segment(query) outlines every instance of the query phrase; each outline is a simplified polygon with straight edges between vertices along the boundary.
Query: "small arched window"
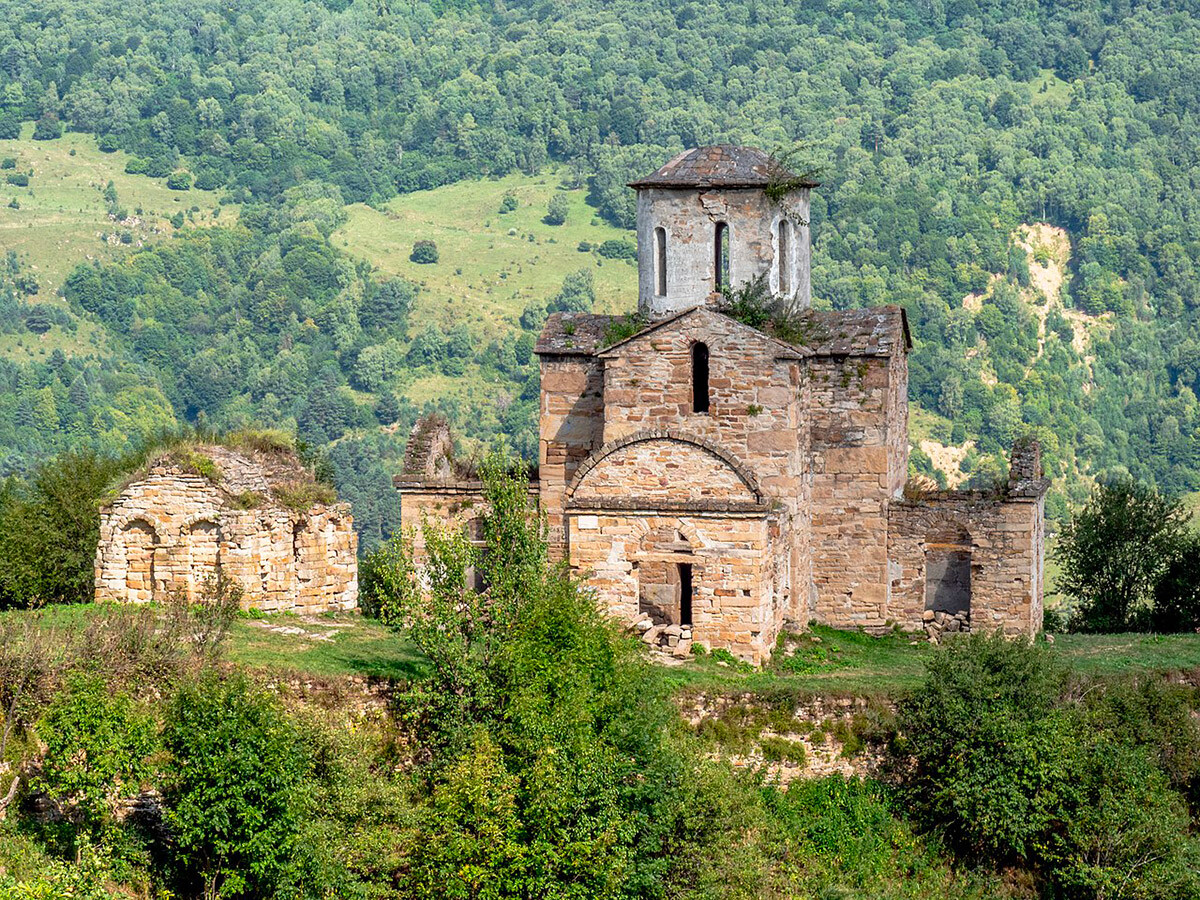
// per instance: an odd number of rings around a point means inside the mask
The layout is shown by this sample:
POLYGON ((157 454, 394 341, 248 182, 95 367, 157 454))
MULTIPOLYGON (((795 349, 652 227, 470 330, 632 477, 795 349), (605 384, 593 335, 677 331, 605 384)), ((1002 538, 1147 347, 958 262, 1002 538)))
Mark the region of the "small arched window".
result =
POLYGON ((693 345, 691 353, 692 361, 692 407, 694 413, 708 413, 710 404, 709 391, 709 349, 705 343, 698 342, 693 345))
POLYGON ((717 222, 715 228, 714 257, 714 291, 720 291, 730 283, 731 276, 730 267, 729 228, 726 222, 717 222))
POLYGON ((779 282, 779 290, 782 295, 786 296, 791 293, 791 271, 790 222, 785 219, 781 219, 778 225, 777 258, 779 282))
POLYGON ((665 229, 661 227, 656 227, 654 233, 656 295, 662 297, 667 294, 666 246, 667 240, 665 229))

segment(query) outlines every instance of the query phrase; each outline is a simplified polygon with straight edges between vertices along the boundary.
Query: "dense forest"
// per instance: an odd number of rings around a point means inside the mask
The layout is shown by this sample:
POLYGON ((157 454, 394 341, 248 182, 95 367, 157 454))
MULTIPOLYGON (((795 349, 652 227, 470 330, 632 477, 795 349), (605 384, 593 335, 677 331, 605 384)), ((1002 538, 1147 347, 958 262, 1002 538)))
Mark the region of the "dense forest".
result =
POLYGON ((93 133, 103 149, 130 152, 127 170, 221 193, 242 209, 236 225, 190 229, 115 263, 81 265, 63 287, 70 313, 39 302, 15 258, 3 273, 6 330, 68 329, 98 320, 113 340, 93 357, 0 363, 0 439, 8 472, 79 442, 113 451, 183 420, 221 429, 254 421, 294 428, 303 440, 329 449, 342 490, 357 502, 367 546, 386 536, 395 522, 385 478, 417 409, 397 388, 398 374, 423 367, 453 375, 471 369, 503 388, 504 403, 447 410, 461 430, 486 442, 502 434, 526 457, 535 451, 536 373, 530 350, 545 307, 582 308, 591 302, 589 281, 578 277, 499 335, 409 320, 416 285, 378 275, 329 240, 350 202, 382 203, 392 196, 476 177, 560 169, 566 187, 586 187, 598 215, 617 225, 632 225, 632 194, 623 184, 684 146, 727 141, 793 148, 822 169, 813 209, 815 302, 839 308, 896 301, 907 308, 914 331, 910 392, 943 442, 977 441, 969 463, 978 479, 996 477, 1013 436, 1030 430, 1042 437, 1051 474, 1065 476, 1050 511, 1087 495, 1081 475, 1126 471, 1171 493, 1200 489, 1199 194, 1194 180, 1200 140, 1200 24, 1189 2, 959 0, 910 2, 527 2, 195 0, 155 3, 131 17, 128 5, 104 0, 0 1, 0 138, 35 120, 34 139, 53 141, 66 129, 93 133), (1062 303, 1040 321, 1026 301, 1031 262, 1012 236, 1034 221, 1065 229, 1072 247, 1062 303))

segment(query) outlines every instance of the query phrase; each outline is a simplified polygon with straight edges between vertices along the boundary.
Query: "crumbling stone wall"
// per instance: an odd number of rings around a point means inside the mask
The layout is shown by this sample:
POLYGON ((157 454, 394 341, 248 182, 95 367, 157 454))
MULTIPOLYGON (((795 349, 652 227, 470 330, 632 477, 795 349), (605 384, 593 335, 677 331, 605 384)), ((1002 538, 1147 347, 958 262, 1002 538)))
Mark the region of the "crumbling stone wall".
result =
POLYGON ((566 548, 565 503, 567 486, 574 477, 580 464, 603 444, 603 367, 592 355, 563 354, 541 358, 541 396, 539 456, 540 502, 547 519, 551 555, 557 559, 563 558, 566 548))
POLYGON ((1035 634, 1042 628, 1041 533, 1044 513, 1043 498, 1011 498, 993 492, 947 491, 898 502, 890 509, 888 554, 894 564, 889 617, 907 630, 921 630, 933 618, 927 579, 927 562, 939 551, 960 550, 970 557, 969 623, 971 630, 1001 630, 1011 634, 1035 634), (952 545, 946 538, 958 534, 952 545))
POLYGON ((929 579, 939 573, 930 571, 929 559, 949 550, 970 555, 970 591, 968 624, 971 630, 1001 630, 1010 634, 1035 634, 1042 629, 1043 614, 1044 538, 1044 497, 1048 484, 1041 471, 1040 446, 1033 440, 1019 440, 1012 450, 1008 483, 991 491, 949 491, 927 492, 904 498, 890 507, 888 553, 893 565, 890 616, 907 629, 936 628, 929 579))
POLYGON ((100 601, 133 602, 163 602, 173 595, 197 602, 217 566, 242 588, 245 609, 311 613, 354 608, 357 603, 357 541, 348 504, 316 504, 304 510, 289 509, 271 499, 271 480, 256 461, 220 447, 201 447, 194 452, 214 461, 221 475, 217 482, 165 457, 151 464, 145 474, 125 486, 114 501, 101 510, 100 536, 95 563, 96 598, 100 601))

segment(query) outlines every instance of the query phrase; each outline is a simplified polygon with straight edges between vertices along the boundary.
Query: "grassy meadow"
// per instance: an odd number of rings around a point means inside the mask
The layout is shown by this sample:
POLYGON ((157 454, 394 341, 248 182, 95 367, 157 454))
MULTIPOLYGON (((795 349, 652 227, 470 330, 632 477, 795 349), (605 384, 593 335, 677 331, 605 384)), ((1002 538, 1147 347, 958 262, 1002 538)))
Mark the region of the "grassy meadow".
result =
POLYGON ((16 167, 0 171, 0 176, 16 173, 31 175, 27 187, 0 182, 0 244, 19 253, 23 267, 37 276, 41 295, 52 295, 77 263, 92 259, 110 259, 173 233, 169 221, 178 211, 190 216, 190 225, 235 221, 237 209, 225 206, 214 219, 219 193, 201 190, 175 191, 166 188, 166 179, 124 173, 130 155, 122 151, 106 153, 99 150, 94 136, 68 132, 58 140, 32 141, 32 123, 25 123, 20 140, 0 140, 0 158, 14 158, 16 167), (120 224, 109 217, 103 193, 109 181, 113 182, 120 206, 126 209, 130 217, 120 224), (118 236, 121 231, 131 232, 132 242, 124 245, 115 237, 102 242, 102 235, 118 236), (7 205, 15 198, 19 209, 7 205))
POLYGON ((469 181, 399 196, 377 210, 359 203, 347 207, 348 222, 332 235, 334 246, 370 262, 382 276, 400 275, 423 286, 413 314, 415 322, 449 325, 463 323, 480 335, 519 327, 518 319, 528 303, 553 297, 568 274, 587 267, 594 273, 597 312, 624 312, 636 306, 637 272, 634 262, 607 259, 578 249, 581 241, 596 245, 611 239, 634 241, 634 234, 600 221, 582 189, 566 192, 571 208, 564 225, 552 226, 543 221, 550 198, 559 190, 561 178, 552 173, 536 176, 509 175, 503 178, 469 181), (414 240, 435 240, 440 256, 438 263, 420 265, 409 260, 414 240), (501 214, 499 210, 506 193, 517 198, 517 210, 501 214))
MULTIPOLYGON (((746 692, 768 694, 888 697, 921 684, 925 662, 937 648, 911 634, 895 633, 878 637, 816 625, 804 634, 791 636, 789 652, 777 652, 771 664, 757 670, 721 652, 706 654, 663 669, 664 678, 678 691, 746 692)), ((229 661, 256 670, 324 679, 355 677, 405 680, 421 674, 423 663, 420 653, 403 634, 356 612, 306 616, 283 614, 245 616, 235 619, 225 647, 229 661)), ((1144 672, 1165 674, 1200 673, 1200 634, 1157 635, 1145 634, 1057 635, 1050 651, 1067 665, 1087 674, 1112 675, 1144 672)), ((83 629, 88 619, 105 611, 104 605, 55 605, 36 612, 18 611, 0 612, 0 621, 8 617, 38 616, 45 627, 67 632, 83 629)))

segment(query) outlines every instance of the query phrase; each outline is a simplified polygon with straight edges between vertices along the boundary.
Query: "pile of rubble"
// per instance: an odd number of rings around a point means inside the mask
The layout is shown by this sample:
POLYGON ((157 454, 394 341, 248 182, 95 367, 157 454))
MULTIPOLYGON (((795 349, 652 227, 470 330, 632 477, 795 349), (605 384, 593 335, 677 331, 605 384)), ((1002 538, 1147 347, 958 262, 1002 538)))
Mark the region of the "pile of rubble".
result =
POLYGON ((952 633, 967 633, 971 631, 969 611, 964 610, 954 613, 943 611, 925 610, 923 617, 923 627, 931 642, 937 643, 943 634, 952 633))
POLYGON ((687 658, 691 656, 693 640, 691 626, 656 622, 647 615, 634 623, 632 629, 641 636, 642 641, 650 647, 679 658, 687 658))

